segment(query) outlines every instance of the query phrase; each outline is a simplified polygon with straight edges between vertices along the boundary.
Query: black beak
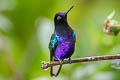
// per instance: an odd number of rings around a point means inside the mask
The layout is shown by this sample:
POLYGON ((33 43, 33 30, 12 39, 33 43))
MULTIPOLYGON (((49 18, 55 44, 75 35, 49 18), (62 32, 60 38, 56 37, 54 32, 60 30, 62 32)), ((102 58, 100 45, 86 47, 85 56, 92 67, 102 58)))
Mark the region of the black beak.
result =
POLYGON ((74 6, 72 5, 66 13, 66 16, 69 12, 74 6))

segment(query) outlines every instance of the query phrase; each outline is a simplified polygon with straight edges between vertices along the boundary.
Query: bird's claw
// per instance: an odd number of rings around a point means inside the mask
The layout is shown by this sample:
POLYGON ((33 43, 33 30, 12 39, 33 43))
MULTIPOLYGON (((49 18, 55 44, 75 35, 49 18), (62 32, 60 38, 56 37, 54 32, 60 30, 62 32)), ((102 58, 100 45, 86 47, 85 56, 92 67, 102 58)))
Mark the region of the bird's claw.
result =
POLYGON ((63 61, 59 59, 60 64, 63 64, 63 61))
POLYGON ((69 60, 70 65, 72 62, 70 57, 69 60))

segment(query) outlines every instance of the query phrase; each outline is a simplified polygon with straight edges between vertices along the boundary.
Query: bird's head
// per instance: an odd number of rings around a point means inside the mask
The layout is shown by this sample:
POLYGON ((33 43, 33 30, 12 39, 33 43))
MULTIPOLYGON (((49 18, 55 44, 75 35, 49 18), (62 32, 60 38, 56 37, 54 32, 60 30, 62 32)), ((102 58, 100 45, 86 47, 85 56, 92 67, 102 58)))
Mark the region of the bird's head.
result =
POLYGON ((60 12, 56 13, 55 17, 54 18, 55 24, 62 24, 60 23, 64 24, 62 23, 67 22, 67 15, 69 12, 74 6, 73 6, 68 10, 66 11, 68 12, 60 12))

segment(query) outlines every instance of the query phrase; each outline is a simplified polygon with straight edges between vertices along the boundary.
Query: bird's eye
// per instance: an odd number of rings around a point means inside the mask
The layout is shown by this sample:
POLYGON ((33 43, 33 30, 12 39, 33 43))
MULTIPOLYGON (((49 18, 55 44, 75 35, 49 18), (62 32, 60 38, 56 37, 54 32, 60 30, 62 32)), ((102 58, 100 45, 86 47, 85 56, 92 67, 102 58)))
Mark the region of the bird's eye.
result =
POLYGON ((57 16, 57 20, 59 20, 63 18, 61 16, 57 16))

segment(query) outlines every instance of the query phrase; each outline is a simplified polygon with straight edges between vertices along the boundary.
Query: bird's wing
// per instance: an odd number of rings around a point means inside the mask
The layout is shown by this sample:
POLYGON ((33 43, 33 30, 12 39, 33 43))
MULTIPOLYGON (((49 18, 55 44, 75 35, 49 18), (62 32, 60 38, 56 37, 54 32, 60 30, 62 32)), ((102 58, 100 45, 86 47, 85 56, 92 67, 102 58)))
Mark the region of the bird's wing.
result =
POLYGON ((73 30, 73 35, 72 33, 75 43, 76 41, 76 34, 73 30))
POLYGON ((54 53, 57 46, 57 38, 56 40, 55 34, 52 34, 49 45, 50 55, 50 61, 53 61, 54 53))
MULTIPOLYGON (((57 45, 58 40, 57 39, 56 34, 52 34, 52 36, 49 44, 50 56, 50 63, 52 61, 56 61, 54 56, 57 45)), ((61 69, 62 65, 58 65, 56 66, 52 66, 51 69, 51 73, 50 71, 51 76, 57 76, 59 73, 61 69)))

